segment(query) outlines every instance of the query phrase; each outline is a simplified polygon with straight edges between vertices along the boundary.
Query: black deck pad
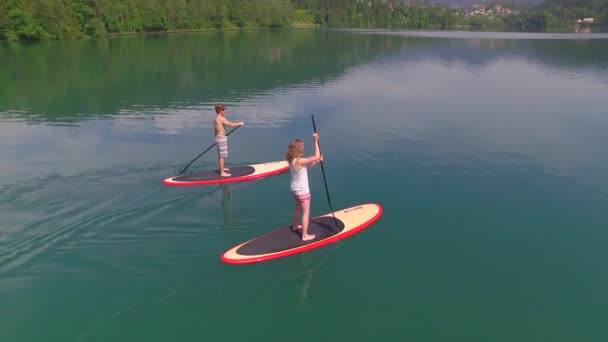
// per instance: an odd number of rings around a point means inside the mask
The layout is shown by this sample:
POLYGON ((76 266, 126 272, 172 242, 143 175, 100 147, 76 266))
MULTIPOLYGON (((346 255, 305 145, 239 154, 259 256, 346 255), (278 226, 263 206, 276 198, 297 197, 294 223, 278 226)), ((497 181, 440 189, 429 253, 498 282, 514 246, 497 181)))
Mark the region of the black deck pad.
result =
POLYGON ((307 241, 301 241, 301 229, 295 232, 291 230, 291 226, 285 227, 249 242, 237 249, 237 253, 241 255, 255 255, 273 253, 282 251, 298 247, 328 238, 341 232, 344 228, 344 223, 337 219, 338 225, 337 228, 333 216, 328 217, 322 217, 309 221, 309 233, 316 235, 315 239, 307 241))
POLYGON ((182 176, 175 177, 172 181, 183 182, 207 181, 223 179, 227 179, 246 176, 255 173, 255 168, 251 166, 239 166, 237 167, 228 168, 231 175, 228 177, 220 177, 218 170, 207 170, 186 175, 182 176))

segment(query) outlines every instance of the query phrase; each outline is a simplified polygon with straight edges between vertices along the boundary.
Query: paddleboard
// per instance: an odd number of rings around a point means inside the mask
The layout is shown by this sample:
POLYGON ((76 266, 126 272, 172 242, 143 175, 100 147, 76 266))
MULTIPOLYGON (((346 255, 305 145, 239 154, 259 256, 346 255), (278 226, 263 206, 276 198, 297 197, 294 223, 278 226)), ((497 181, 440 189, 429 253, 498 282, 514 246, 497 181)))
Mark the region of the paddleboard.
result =
POLYGON ((338 225, 331 213, 326 214, 309 220, 309 233, 316 235, 315 239, 308 241, 301 241, 301 231, 293 232, 291 225, 283 227, 238 245, 228 250, 221 256, 221 260, 226 263, 237 264, 255 263, 300 253, 332 243, 350 236, 368 227, 382 215, 383 209, 381 205, 373 203, 368 203, 333 212, 338 225))
POLYGON ((169 186, 182 186, 207 185, 225 183, 239 182, 257 179, 281 173, 289 169, 289 165, 287 161, 279 161, 266 163, 228 167, 230 175, 229 177, 220 177, 218 170, 207 170, 186 175, 170 177, 163 180, 162 183, 169 186))

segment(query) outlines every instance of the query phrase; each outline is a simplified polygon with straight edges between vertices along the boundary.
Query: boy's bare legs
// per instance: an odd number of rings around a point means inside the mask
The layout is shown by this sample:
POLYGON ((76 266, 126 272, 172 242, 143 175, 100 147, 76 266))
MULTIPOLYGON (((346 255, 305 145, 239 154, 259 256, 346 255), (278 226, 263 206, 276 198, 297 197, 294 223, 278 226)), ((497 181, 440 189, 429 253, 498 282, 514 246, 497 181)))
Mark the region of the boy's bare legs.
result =
POLYGON ((231 175, 231 174, 226 172, 227 169, 224 168, 224 158, 220 157, 218 161, 219 165, 220 175, 222 177, 227 177, 231 175))
POLYGON ((309 199, 302 201, 301 205, 303 213, 302 214, 302 241, 306 241, 311 240, 315 238, 315 234, 308 234, 309 219, 310 205, 310 199, 309 199))

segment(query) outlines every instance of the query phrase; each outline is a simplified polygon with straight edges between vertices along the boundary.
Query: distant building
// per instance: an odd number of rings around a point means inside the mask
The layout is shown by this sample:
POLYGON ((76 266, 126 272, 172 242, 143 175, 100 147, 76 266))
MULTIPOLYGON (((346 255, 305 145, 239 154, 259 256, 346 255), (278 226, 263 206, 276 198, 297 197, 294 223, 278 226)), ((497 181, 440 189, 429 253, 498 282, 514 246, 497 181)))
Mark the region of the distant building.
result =
POLYGON ((487 7, 484 5, 473 5, 473 9, 466 11, 465 15, 468 16, 480 15, 487 16, 506 16, 514 13, 512 9, 510 9, 498 4, 493 7, 487 7))
POLYGON ((591 24, 595 23, 594 22, 594 18, 590 17, 592 18, 578 18, 576 21, 576 25, 591 24))

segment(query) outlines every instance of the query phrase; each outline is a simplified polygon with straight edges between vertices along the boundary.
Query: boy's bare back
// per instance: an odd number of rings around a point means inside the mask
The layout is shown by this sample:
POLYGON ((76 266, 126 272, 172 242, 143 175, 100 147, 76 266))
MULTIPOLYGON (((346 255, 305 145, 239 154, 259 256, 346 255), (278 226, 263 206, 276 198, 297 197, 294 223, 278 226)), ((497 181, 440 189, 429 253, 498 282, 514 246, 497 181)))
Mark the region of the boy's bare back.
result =
POLYGON ((225 132, 224 125, 227 121, 223 115, 217 114, 215 118, 214 119, 214 123, 215 135, 217 136, 221 136, 225 135, 225 132))

